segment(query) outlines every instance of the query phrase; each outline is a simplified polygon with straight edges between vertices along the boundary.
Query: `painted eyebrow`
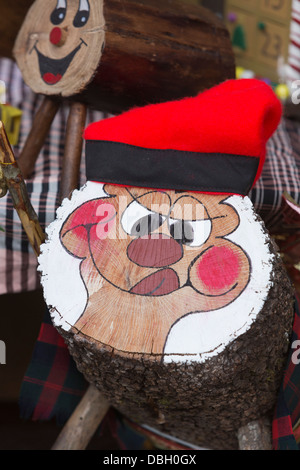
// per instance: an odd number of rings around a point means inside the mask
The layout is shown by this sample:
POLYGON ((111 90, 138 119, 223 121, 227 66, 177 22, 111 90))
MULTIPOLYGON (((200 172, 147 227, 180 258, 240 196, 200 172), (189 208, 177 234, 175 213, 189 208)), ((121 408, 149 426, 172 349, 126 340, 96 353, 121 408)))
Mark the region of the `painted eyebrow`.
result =
POLYGON ((166 195, 169 201, 170 208, 171 206, 171 198, 169 194, 164 191, 148 190, 150 191, 146 192, 139 196, 135 197, 127 187, 125 189, 133 200, 144 206, 145 208, 149 210, 149 208, 147 207, 139 201, 137 200, 149 194, 157 193, 158 194, 162 194, 166 195))
MULTIPOLYGON (((172 218, 170 215, 175 206, 178 202, 179 200, 183 198, 187 198, 187 197, 196 201, 203 207, 207 214, 208 218, 203 220, 214 220, 222 218, 227 218, 227 214, 213 217, 210 217, 206 208, 204 204, 197 198, 189 194, 185 194, 176 199, 172 205, 170 211, 169 215, 169 219, 174 220, 184 220, 189 221, 189 219, 180 219, 172 218)), ((202 219, 193 219, 190 221, 195 221, 200 220, 202 219)))
POLYGON ((188 198, 192 199, 196 201, 205 207, 203 203, 197 198, 194 196, 190 194, 184 193, 186 194, 184 194, 179 197, 174 201, 173 206, 181 199, 184 198, 188 198))

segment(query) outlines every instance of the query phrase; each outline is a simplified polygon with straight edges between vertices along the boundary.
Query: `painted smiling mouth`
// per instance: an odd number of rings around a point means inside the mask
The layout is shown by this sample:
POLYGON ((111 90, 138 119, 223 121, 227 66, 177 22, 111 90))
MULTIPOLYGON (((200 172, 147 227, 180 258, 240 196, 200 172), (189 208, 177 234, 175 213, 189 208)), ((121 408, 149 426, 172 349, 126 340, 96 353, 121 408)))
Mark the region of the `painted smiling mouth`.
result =
POLYGON ((48 57, 44 55, 39 51, 37 47, 37 43, 32 47, 36 52, 38 56, 39 66, 41 77, 47 85, 54 85, 59 82, 64 75, 73 59, 83 44, 87 47, 87 45, 82 38, 80 44, 72 51, 66 56, 60 59, 53 59, 48 57))
POLYGON ((130 293, 143 295, 146 296, 157 296, 166 295, 179 289, 180 285, 178 276, 174 270, 170 268, 166 268, 156 272, 148 276, 141 281, 133 287, 130 291, 130 293))

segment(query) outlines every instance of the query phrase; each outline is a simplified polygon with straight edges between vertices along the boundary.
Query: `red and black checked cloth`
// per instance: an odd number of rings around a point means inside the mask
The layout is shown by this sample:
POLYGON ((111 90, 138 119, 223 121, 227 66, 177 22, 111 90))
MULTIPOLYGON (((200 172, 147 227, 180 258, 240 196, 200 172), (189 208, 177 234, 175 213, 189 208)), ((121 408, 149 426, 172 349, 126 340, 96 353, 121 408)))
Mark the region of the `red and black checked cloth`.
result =
MULTIPOLYGON (((22 416, 36 420, 56 418, 60 423, 64 423, 77 405, 87 386, 86 382, 76 368, 63 342, 51 323, 47 309, 31 362, 24 379, 20 397, 20 405, 22 416)), ((275 234, 281 228, 284 217, 282 209, 282 196, 285 191, 299 204, 300 200, 300 127, 298 123, 283 118, 277 131, 268 143, 266 160, 261 177, 249 195, 257 211, 262 217, 268 229, 275 234)), ((0 225, 5 231, 0 233, 0 294, 22 292, 36 289, 39 285, 39 279, 36 267, 36 260, 20 222, 13 208, 9 195, 0 200, 0 225)), ((62 107, 55 118, 48 137, 36 165, 34 174, 26 182, 29 196, 43 228, 53 221, 58 201, 60 173, 68 108, 62 107)), ((280 393, 274 420, 273 432, 275 449, 298 449, 299 433, 297 426, 299 419, 299 403, 300 377, 299 366, 290 361, 287 367, 280 393)), ((7 83, 7 101, 23 111, 19 143, 13 148, 17 157, 30 130, 34 116, 41 101, 41 97, 35 96, 22 80, 20 72, 14 63, 7 59, 0 59, 0 79, 7 83)), ((124 429, 117 418, 109 416, 109 421, 114 423, 114 429, 124 436, 121 443, 121 448, 125 447, 126 438, 130 450, 136 445, 143 445, 141 436, 128 436, 128 428, 124 429)), ((104 118, 102 113, 89 111, 87 123, 104 118)), ((299 315, 296 311, 293 340, 299 338, 299 315)), ((81 173, 81 183, 85 183, 83 154, 81 173)))
POLYGON ((290 351, 279 394, 278 401, 272 425, 273 450, 300 450, 300 340, 300 317, 299 302, 295 301, 295 316, 290 351))
POLYGON ((86 389, 87 385, 83 377, 77 370, 73 360, 70 355, 62 338, 52 325, 49 313, 45 306, 45 314, 35 346, 32 358, 23 382, 20 398, 20 405, 23 418, 31 418, 34 420, 49 420, 55 416, 58 423, 63 424, 69 417, 83 395, 86 389))

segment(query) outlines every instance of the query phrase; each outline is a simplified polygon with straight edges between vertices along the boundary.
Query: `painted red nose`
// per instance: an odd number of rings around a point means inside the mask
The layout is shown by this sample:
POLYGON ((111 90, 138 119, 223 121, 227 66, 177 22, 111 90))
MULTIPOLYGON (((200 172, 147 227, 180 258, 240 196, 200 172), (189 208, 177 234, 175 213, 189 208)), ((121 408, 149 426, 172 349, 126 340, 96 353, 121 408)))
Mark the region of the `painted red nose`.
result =
POLYGON ((178 242, 164 234, 152 234, 152 235, 140 237, 132 241, 128 247, 127 252, 129 259, 140 266, 147 267, 166 267, 175 263, 181 259, 183 255, 182 247, 178 242))
POLYGON ((65 31, 59 27, 55 27, 51 30, 49 38, 51 43, 54 45, 58 46, 62 46, 64 44, 66 37, 66 31, 65 31))

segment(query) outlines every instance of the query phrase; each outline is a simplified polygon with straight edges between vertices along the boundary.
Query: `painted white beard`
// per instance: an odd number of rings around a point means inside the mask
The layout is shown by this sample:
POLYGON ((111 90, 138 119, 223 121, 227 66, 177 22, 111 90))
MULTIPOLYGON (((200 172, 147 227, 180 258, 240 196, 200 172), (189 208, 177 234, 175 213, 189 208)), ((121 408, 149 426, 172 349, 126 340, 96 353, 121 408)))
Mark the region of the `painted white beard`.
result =
MULTIPOLYGON (((229 236, 225 237, 243 248, 251 261, 251 273, 250 280, 246 288, 237 299, 227 306, 214 311, 189 314, 175 323, 169 333, 165 347, 164 362, 204 362, 208 359, 220 353, 235 339, 249 329, 264 305, 271 285, 271 274, 274 255, 270 253, 267 235, 261 222, 256 220, 256 216, 252 203, 248 197, 232 196, 225 201, 229 203, 238 211, 240 219, 240 226, 229 236)), ((106 195, 101 184, 88 182, 82 189, 73 193, 71 200, 65 199, 62 205, 57 211, 57 218, 47 229, 48 240, 42 247, 42 252, 39 258, 41 277, 45 300, 49 307, 55 306, 52 312, 52 318, 54 325, 68 331, 77 321, 85 308, 87 300, 86 288, 81 278, 79 268, 81 260, 69 255, 59 241, 59 232, 68 215, 76 208, 88 200, 102 197, 106 195), (72 272, 72 278, 66 276, 65 272, 72 272), (56 264, 59 258, 61 264, 56 264), (55 249, 55 258, 52 254, 55 249), (47 282, 50 277, 52 282, 47 282)))

